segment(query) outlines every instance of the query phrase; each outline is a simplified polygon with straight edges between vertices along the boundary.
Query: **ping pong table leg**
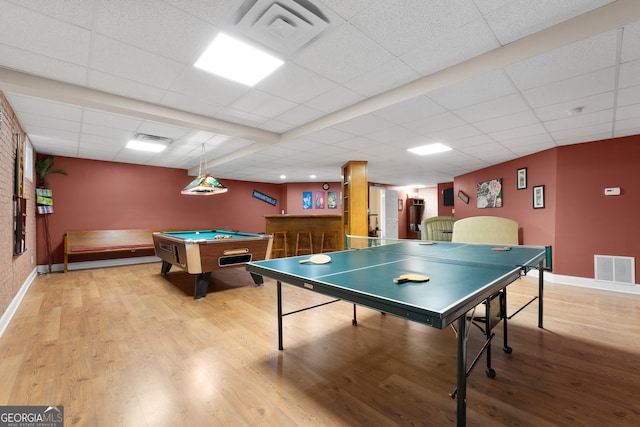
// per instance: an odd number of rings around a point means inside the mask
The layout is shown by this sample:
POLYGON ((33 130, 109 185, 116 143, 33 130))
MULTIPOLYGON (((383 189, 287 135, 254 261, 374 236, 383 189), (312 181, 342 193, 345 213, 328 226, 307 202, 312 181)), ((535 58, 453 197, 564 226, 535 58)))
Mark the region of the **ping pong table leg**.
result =
POLYGON ((277 300, 278 322, 278 349, 283 351, 283 343, 282 314, 282 286, 281 281, 277 280, 277 300))
POLYGON ((543 329, 543 302, 544 280, 544 269, 542 266, 539 270, 539 284, 538 282, 539 288, 538 301, 539 305, 538 316, 538 327, 543 329))
POLYGON ((457 413, 456 418, 458 427, 462 427, 466 426, 466 380, 467 376, 466 367, 467 356, 466 335, 466 316, 465 315, 458 317, 457 336, 458 340, 457 347, 457 388, 456 392, 457 404, 457 413))

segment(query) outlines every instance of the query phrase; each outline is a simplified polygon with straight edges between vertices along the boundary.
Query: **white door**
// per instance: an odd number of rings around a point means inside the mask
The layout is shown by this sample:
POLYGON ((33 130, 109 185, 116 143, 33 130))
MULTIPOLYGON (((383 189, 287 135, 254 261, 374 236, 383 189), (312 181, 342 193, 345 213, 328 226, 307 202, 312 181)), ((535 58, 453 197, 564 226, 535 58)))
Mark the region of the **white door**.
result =
POLYGON ((381 191, 381 232, 380 237, 393 239, 397 239, 399 234, 398 229, 398 192, 394 190, 386 190, 381 191))

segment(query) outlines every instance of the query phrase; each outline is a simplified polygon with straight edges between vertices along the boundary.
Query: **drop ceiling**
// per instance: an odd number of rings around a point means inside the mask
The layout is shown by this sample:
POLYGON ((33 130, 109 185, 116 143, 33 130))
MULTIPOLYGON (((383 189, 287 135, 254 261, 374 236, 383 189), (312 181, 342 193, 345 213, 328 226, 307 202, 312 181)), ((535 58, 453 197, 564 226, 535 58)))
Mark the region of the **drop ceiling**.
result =
POLYGON ((640 0, 571 0, 175 0, 0 0, 0 85, 37 153, 183 169, 196 175, 204 142, 206 168, 218 178, 266 182, 340 181, 340 166, 350 160, 368 160, 369 181, 393 185, 433 185, 451 181, 456 176, 554 147, 640 133, 640 0), (286 64, 252 88, 235 83, 192 67, 198 57, 220 31, 241 38, 280 57, 286 64), (162 153, 145 153, 124 149, 129 139, 140 133, 172 139, 170 146, 162 153), (452 151, 423 157, 410 154, 406 149, 438 141, 452 147, 452 151), (580 106, 582 113, 568 114, 580 106))

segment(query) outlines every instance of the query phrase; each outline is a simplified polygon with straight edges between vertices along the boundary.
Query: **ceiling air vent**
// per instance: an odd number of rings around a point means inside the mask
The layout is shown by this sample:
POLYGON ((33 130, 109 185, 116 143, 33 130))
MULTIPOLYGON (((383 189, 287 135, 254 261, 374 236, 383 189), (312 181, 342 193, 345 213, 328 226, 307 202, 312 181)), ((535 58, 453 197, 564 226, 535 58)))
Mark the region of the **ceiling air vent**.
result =
POLYGON ((315 38, 329 26, 329 18, 313 4, 304 0, 260 0, 250 0, 245 3, 240 11, 241 16, 236 24, 236 32, 243 36, 260 43, 278 53, 287 56, 295 52, 315 38))
POLYGON ((173 140, 170 138, 152 135, 148 134, 147 134, 140 133, 136 134, 135 139, 136 140, 144 142, 161 144, 165 145, 169 145, 173 140))

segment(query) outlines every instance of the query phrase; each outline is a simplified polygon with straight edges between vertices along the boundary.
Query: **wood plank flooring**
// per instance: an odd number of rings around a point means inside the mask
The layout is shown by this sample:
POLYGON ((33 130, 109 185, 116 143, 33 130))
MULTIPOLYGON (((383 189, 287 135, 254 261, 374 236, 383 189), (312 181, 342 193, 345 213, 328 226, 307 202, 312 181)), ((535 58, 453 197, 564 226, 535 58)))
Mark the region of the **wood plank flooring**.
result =
MULTIPOLYGON (((0 405, 65 405, 65 426, 422 426, 454 426, 456 403, 448 395, 455 387, 456 338, 452 329, 439 330, 358 307, 358 327, 351 324, 352 306, 344 301, 284 318, 284 352, 277 351, 276 284, 268 279, 263 287, 255 288, 249 274, 241 268, 216 273, 204 300, 193 300, 194 277, 178 272, 162 278, 159 263, 38 276, 0 342, 0 405)), ((640 426, 640 296, 547 284, 545 295, 545 329, 537 329, 537 303, 533 303, 509 322, 509 342, 514 352, 508 355, 501 350, 502 328, 497 326, 493 349, 494 380, 484 376, 484 356, 468 380, 467 413, 468 426, 640 426)), ((285 311, 324 301, 325 297, 301 289, 283 286, 285 311)), ((526 278, 509 287, 509 306, 515 308, 538 290, 534 279, 526 278)), ((474 327, 469 338, 470 354, 480 347, 480 334, 474 327)))

